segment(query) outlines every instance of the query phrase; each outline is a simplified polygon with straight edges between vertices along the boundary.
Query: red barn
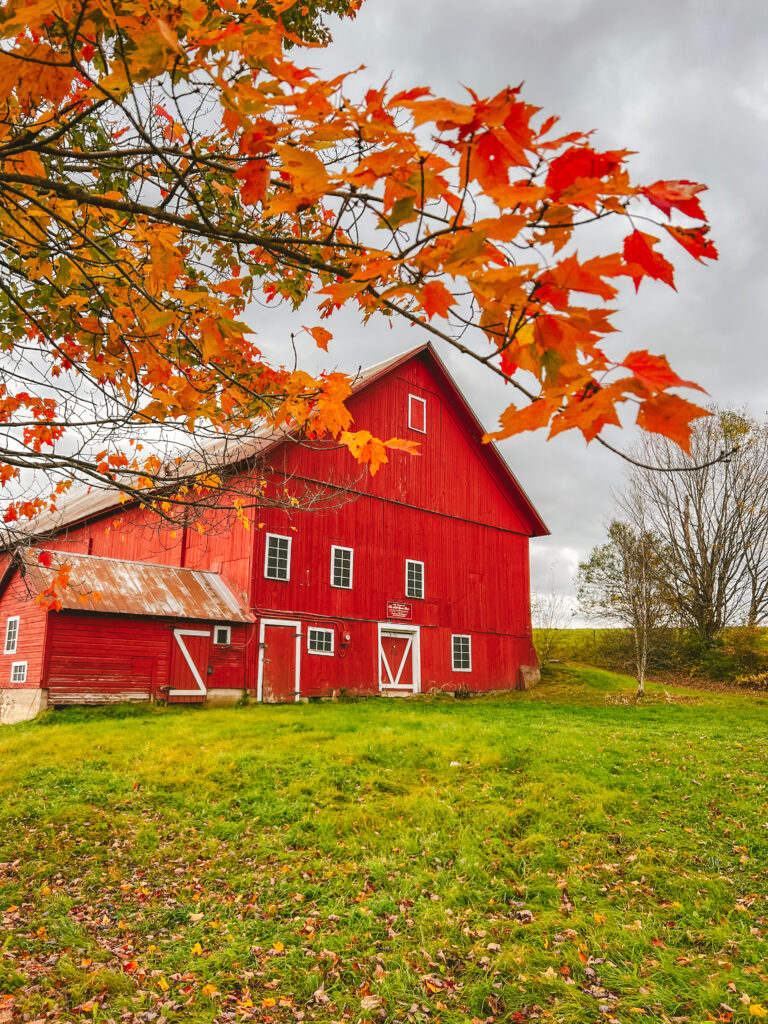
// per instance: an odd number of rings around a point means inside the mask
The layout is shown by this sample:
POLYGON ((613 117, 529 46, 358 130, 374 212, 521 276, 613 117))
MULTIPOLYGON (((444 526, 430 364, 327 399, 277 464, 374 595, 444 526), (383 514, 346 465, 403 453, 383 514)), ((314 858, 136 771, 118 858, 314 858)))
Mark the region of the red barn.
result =
POLYGON ((380 437, 397 436, 420 442, 420 457, 398 453, 376 476, 358 474, 346 451, 313 448, 280 434, 262 438, 258 471, 243 463, 242 479, 265 477, 308 493, 318 489, 339 497, 315 512, 288 508, 262 509, 251 530, 214 521, 172 528, 143 508, 119 505, 114 495, 99 493, 73 498, 45 527, 45 540, 10 563, 0 584, 0 629, 5 629, 0 698, 17 718, 48 705, 133 699, 197 702, 234 701, 245 693, 260 701, 291 701, 339 692, 396 695, 465 688, 476 691, 525 687, 539 676, 531 637, 528 543, 548 530, 494 445, 481 444, 483 429, 432 347, 422 346, 361 373, 348 406, 358 424, 380 437), (70 580, 59 611, 50 611, 34 598, 48 587, 62 560, 69 566, 70 580), (51 553, 39 562, 40 547, 51 553))

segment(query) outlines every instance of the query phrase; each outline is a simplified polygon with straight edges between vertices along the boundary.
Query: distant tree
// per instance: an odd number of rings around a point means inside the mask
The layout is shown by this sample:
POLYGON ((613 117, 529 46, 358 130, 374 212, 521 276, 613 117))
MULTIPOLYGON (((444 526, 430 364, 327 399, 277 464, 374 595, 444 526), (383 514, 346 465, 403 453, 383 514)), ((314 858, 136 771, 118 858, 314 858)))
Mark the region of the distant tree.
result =
POLYGON ((716 410, 712 416, 697 423, 692 434, 690 455, 658 436, 644 440, 639 451, 641 459, 673 472, 656 472, 637 467, 631 469, 628 487, 618 500, 623 518, 665 538, 664 559, 669 602, 679 624, 693 631, 704 643, 711 643, 725 626, 741 624, 753 627, 764 621, 768 612, 768 427, 739 412, 716 410))
POLYGON ((643 696, 646 671, 654 632, 669 621, 670 609, 664 573, 665 560, 663 546, 658 536, 646 529, 640 529, 627 522, 613 521, 608 528, 608 539, 606 543, 593 549, 588 560, 580 564, 577 577, 578 594, 583 611, 591 617, 615 623, 630 629, 632 634, 635 672, 638 684, 637 696, 643 696))

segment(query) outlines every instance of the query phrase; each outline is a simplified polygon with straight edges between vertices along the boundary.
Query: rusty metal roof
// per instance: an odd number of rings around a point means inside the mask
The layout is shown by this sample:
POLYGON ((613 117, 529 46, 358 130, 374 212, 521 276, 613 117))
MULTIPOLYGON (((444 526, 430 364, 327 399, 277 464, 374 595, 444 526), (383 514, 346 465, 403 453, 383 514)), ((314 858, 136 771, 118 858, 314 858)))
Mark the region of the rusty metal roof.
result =
POLYGON ((63 608, 109 614, 148 616, 236 623, 254 619, 217 573, 157 564, 107 558, 71 552, 27 550, 19 553, 17 561, 26 581, 38 594, 50 587, 62 566, 70 566, 69 586, 57 589, 57 596, 63 608), (43 565, 38 559, 42 553, 44 562, 50 558, 50 565, 43 565))

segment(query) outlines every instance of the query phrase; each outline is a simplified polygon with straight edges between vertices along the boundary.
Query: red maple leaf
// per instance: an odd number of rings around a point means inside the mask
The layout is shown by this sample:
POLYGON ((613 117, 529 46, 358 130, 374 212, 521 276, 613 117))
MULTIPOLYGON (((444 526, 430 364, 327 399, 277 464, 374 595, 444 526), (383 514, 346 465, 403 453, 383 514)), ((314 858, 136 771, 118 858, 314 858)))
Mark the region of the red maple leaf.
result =
POLYGON ((686 180, 678 181, 659 181, 649 186, 638 189, 650 202, 669 216, 673 208, 695 219, 706 220, 705 214, 699 202, 695 197, 697 193, 706 190, 707 186, 686 180))
POLYGON ((653 247, 660 240, 654 236, 636 230, 625 239, 623 249, 624 259, 628 265, 627 274, 633 278, 637 292, 641 279, 646 276, 663 281, 668 284, 674 289, 674 269, 672 264, 664 258, 661 254, 654 252, 653 247))

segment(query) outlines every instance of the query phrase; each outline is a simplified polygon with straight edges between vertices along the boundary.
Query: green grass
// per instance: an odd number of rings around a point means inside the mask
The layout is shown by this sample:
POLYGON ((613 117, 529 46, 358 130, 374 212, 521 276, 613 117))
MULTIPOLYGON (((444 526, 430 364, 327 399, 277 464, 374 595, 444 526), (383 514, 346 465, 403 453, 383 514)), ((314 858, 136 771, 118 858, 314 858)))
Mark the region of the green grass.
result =
POLYGON ((499 699, 367 702, 197 711, 190 709, 59 712, 0 732, 0 1020, 5 997, 19 1020, 145 1022, 292 1021, 512 1021, 759 1020, 768 1002, 768 828, 767 699, 655 690, 638 706, 632 680, 596 670, 560 668, 536 690, 499 699))

